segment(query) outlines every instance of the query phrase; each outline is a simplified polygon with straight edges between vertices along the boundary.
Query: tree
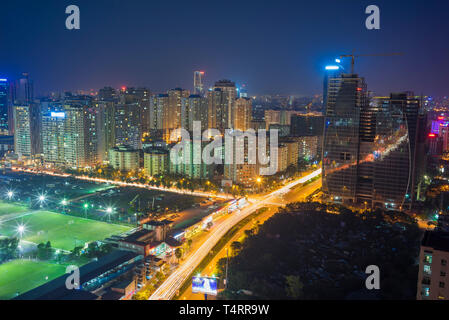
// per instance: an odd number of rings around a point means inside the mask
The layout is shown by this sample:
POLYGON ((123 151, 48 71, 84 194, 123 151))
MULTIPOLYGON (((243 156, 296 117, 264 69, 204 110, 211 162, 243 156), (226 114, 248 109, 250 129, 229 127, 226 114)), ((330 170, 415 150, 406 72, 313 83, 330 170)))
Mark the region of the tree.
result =
POLYGON ((235 242, 232 242, 230 246, 232 251, 234 255, 238 255, 242 248, 243 247, 241 242, 237 241, 233 241, 235 242))
POLYGON ((0 239, 0 262, 14 258, 17 252, 18 245, 19 243, 19 239, 14 237, 10 238, 8 238, 0 239))
POLYGON ((42 243, 38 244, 37 249, 37 258, 41 260, 47 260, 51 258, 53 253, 53 249, 52 249, 50 241, 45 242, 47 243, 42 243))
POLYGON ((297 300, 302 298, 303 296, 303 284, 300 280, 300 276, 288 275, 290 276, 285 276, 286 284, 287 285, 286 289, 286 293, 289 298, 297 300))
POLYGON ((183 253, 181 248, 176 248, 175 251, 175 256, 179 262, 180 257, 181 258, 183 254, 183 253))
POLYGON ((77 257, 79 257, 83 248, 82 246, 78 246, 74 248, 71 253, 73 253, 71 254, 77 257))

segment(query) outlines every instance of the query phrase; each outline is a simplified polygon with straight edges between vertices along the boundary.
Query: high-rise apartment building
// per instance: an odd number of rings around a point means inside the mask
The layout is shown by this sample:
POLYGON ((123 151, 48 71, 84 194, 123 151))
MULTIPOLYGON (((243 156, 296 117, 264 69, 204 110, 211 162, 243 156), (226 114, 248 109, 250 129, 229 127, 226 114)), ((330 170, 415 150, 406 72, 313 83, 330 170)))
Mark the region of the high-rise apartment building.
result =
POLYGON ((189 131, 193 131, 193 122, 197 121, 201 122, 201 131, 208 129, 208 112, 207 99, 199 95, 191 95, 187 98, 183 98, 181 108, 181 127, 189 131))
POLYGON ((251 128, 252 112, 252 103, 251 99, 242 97, 235 100, 233 125, 232 128, 236 130, 246 131, 251 128))
POLYGON ((135 149, 141 149, 142 140, 141 113, 141 109, 139 103, 135 102, 136 103, 119 103, 115 105, 115 117, 114 121, 115 127, 115 145, 126 145, 131 147, 135 149))
POLYGON ((217 113, 217 124, 221 127, 217 128, 220 130, 228 128, 232 128, 233 123, 235 115, 234 106, 235 101, 238 95, 235 83, 229 80, 224 79, 216 82, 213 89, 216 90, 221 90, 221 100, 216 109, 217 113))
MULTIPOLYGON (((18 105, 22 106, 25 105, 32 105, 34 98, 34 92, 33 81, 29 79, 29 73, 23 73, 22 77, 12 82, 10 86, 10 100, 11 98, 10 104, 11 106, 18 105)), ((9 134, 14 135, 14 127, 15 121, 10 116, 8 119, 9 130, 9 134)), ((12 110, 10 109, 10 113, 13 113, 12 110)))
POLYGON ((19 158, 25 157, 26 158, 30 158, 42 152, 41 135, 41 117, 40 106, 37 104, 31 104, 27 105, 17 105, 13 107, 13 111, 14 127, 18 129, 14 134, 14 139, 15 151, 19 158))
POLYGON ((324 116, 320 115, 312 114, 308 114, 302 115, 296 114, 298 115, 292 115, 291 120, 291 132, 290 130, 292 136, 300 137, 305 136, 322 136, 324 127, 324 116))
POLYGON ((32 153, 31 148, 32 144, 31 139, 31 123, 30 106, 29 105, 25 106, 15 106, 14 109, 15 129, 16 128, 14 136, 14 145, 15 153, 18 155, 19 159, 23 157, 31 157, 32 153))

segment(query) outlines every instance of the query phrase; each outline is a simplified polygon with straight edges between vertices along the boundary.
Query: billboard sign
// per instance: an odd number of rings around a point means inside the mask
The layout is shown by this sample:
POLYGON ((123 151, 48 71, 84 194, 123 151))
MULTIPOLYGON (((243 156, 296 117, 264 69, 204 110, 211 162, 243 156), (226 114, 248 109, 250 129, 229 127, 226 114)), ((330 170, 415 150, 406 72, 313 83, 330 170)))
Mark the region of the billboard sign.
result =
POLYGON ((192 278, 192 293, 199 293, 211 295, 217 296, 218 281, 218 278, 210 277, 206 277, 196 276, 192 278))

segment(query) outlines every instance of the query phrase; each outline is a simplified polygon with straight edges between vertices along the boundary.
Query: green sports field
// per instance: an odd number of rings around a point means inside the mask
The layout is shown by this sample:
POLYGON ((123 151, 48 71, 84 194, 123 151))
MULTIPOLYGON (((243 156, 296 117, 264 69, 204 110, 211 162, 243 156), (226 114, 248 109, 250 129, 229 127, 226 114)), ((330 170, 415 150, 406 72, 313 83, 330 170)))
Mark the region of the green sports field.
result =
POLYGON ((4 215, 16 214, 21 213, 32 211, 33 210, 31 210, 25 206, 19 205, 20 204, 11 203, 0 201, 0 217, 4 215))
POLYGON ((0 300, 4 300, 13 298, 17 292, 21 294, 56 278, 64 274, 66 269, 64 265, 53 264, 42 262, 23 260, 15 260, 0 265, 0 300))
POLYGON ((33 242, 37 244, 43 242, 50 241, 53 248, 67 250, 71 250, 76 246, 84 246, 85 243, 106 238, 114 234, 118 234, 132 229, 130 227, 112 224, 76 217, 45 211, 36 211, 38 212, 11 220, 0 224, 0 235, 8 236, 12 236, 16 235, 16 229, 19 224, 25 225, 26 230, 23 236, 23 240, 33 242))

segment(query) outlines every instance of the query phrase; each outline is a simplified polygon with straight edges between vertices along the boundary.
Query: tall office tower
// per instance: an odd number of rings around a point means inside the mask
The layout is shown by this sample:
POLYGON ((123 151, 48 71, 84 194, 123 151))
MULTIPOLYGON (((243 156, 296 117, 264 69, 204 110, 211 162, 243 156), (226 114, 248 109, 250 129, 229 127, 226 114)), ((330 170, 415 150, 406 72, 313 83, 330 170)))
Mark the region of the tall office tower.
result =
POLYGON ((204 78, 205 72, 203 71, 195 71, 194 74, 194 94, 203 96, 205 92, 204 87, 204 78))
POLYGON ((340 77, 329 79, 328 98, 325 123, 323 171, 323 191, 336 202, 344 202, 367 207, 382 207, 388 209, 401 209, 410 208, 413 203, 417 189, 416 185, 420 175, 419 167, 422 163, 420 159, 424 153, 422 149, 424 145, 420 136, 421 129, 420 101, 406 94, 391 94, 390 98, 381 99, 376 103, 368 103, 365 81, 356 75, 348 75, 344 74, 340 77))
POLYGON ((357 186, 357 171, 359 142, 360 119, 362 110, 369 108, 367 93, 367 88, 364 79, 355 74, 343 74, 339 77, 331 78, 328 79, 326 114, 323 149, 323 191, 335 201, 354 203, 356 202, 357 186))
POLYGON ((236 99, 234 108, 235 112, 234 120, 232 128, 238 130, 245 131, 251 128, 252 112, 252 103, 251 99, 243 97, 236 99))
POLYGON ((228 106, 226 111, 225 109, 225 117, 223 118, 227 118, 227 124, 225 128, 231 128, 232 126, 235 115, 234 108, 234 103, 237 97, 237 90, 234 82, 224 79, 216 82, 214 86, 214 90, 218 88, 222 90, 227 94, 228 98, 228 106))
POLYGON ((122 104, 120 103, 115 106, 115 145, 126 145, 131 147, 135 149, 141 149, 142 142, 141 119, 140 117, 141 115, 140 105, 138 103, 122 104))
POLYGON ((14 82, 11 87, 12 90, 11 95, 13 104, 29 104, 33 102, 34 96, 33 81, 29 79, 29 73, 22 73, 22 77, 14 82))
MULTIPOLYGON (((11 106, 18 105, 31 105, 34 99, 33 82, 29 78, 28 73, 23 73, 21 78, 12 82, 10 86, 10 100, 11 98, 10 104, 11 106)), ((9 134, 14 135, 14 127, 15 121, 10 117, 8 122, 9 126, 9 134)))
POLYGON ((241 98, 246 98, 248 97, 248 93, 247 86, 246 84, 242 84, 242 85, 238 90, 239 95, 237 95, 241 98))
POLYGON ((191 95, 187 98, 183 98, 181 108, 181 127, 189 131, 193 131, 193 122, 197 121, 201 122, 201 131, 208 129, 208 114, 207 99, 199 95, 191 95))
POLYGON ((341 74, 341 70, 339 66, 327 66, 325 75, 323 83, 323 111, 325 111, 326 110, 328 94, 329 83, 329 79, 336 78, 338 78, 341 74))
POLYGON ((0 79, 0 135, 7 135, 9 132, 9 119, 8 115, 10 114, 9 103, 9 98, 10 92, 9 87, 9 83, 7 79, 0 79))
POLYGON ((398 206, 398 204, 411 208, 415 200, 420 197, 420 191, 424 176, 425 162, 426 118, 421 107, 421 100, 409 92, 403 93, 392 93, 389 98, 382 100, 379 105, 379 114, 377 115, 376 132, 376 138, 375 142, 376 146, 388 139, 392 140, 393 134, 398 138, 399 127, 395 130, 386 128, 385 123, 389 124, 393 129, 396 123, 402 123, 405 128, 405 134, 399 136, 403 140, 399 140, 395 143, 392 141, 387 146, 392 150, 382 158, 385 161, 377 161, 375 182, 374 187, 376 192, 374 202, 381 202, 384 198, 386 203, 391 200, 391 206, 398 206), (401 180, 402 188, 398 188, 401 180), (382 122, 382 116, 385 120, 382 122), (383 137, 384 140, 379 140, 383 137))

